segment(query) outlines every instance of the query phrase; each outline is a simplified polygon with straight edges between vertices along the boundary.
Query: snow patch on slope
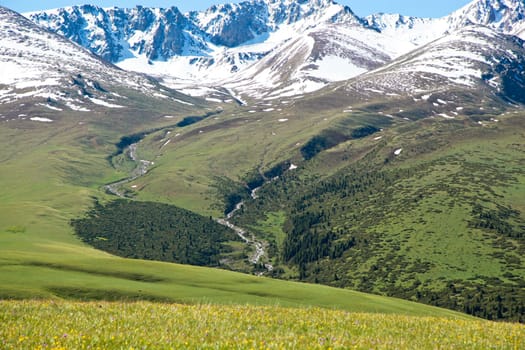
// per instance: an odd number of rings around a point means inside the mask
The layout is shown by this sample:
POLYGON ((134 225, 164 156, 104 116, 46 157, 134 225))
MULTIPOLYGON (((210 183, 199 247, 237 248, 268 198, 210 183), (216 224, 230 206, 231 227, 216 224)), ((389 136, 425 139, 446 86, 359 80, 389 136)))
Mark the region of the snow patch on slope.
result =
POLYGON ((48 123, 54 122, 53 121, 53 120, 48 118, 40 117, 31 117, 30 120, 33 121, 48 123))

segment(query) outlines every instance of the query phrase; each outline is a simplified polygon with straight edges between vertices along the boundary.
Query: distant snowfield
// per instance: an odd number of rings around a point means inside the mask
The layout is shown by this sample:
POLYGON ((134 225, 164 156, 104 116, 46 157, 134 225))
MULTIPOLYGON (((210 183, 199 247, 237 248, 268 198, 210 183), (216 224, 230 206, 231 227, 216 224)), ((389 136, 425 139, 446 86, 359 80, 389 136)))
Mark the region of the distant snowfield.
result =
POLYGON ((55 111, 63 111, 63 109, 56 107, 52 106, 48 104, 38 103, 40 104, 36 104, 42 106, 55 111))
MULTIPOLYGON (((170 58, 164 61, 151 61, 144 54, 132 53, 135 57, 129 57, 117 63, 120 68, 148 74, 161 80, 163 84, 192 96, 204 97, 217 92, 216 87, 220 86, 226 88, 233 97, 244 104, 243 95, 259 98, 272 99, 295 96, 316 91, 324 87, 329 83, 350 79, 370 70, 368 64, 380 65, 417 47, 409 41, 394 40, 391 36, 381 34, 374 30, 356 26, 349 27, 333 25, 328 21, 305 20, 290 24, 281 24, 273 31, 235 48, 227 48, 210 45, 212 51, 206 56, 181 55, 170 58), (337 36, 325 48, 321 48, 321 55, 317 58, 315 36, 331 38, 333 34, 337 36), (240 59, 240 57, 255 57, 263 55, 262 59, 240 59), (378 62, 367 63, 371 56, 378 62), (236 71, 231 71, 234 64, 236 71)), ((340 8, 336 6, 330 8, 327 13, 336 12, 340 8)), ((214 97, 212 102, 224 102, 214 97)), ((330 17, 325 13, 323 18, 330 17)))
MULTIPOLYGON (((34 88, 45 86, 56 86, 60 84, 60 82, 57 78, 51 77, 46 78, 42 77, 42 71, 36 67, 34 68, 29 65, 24 65, 18 62, 11 61, 0 57, 0 62, 2 69, 0 76, 0 84, 10 85, 17 89, 34 88)), ((0 40, 0 47, 5 47, 9 45, 8 41, 0 40)))
POLYGON ((54 121, 53 120, 48 118, 38 117, 31 117, 30 120, 33 121, 49 123, 54 121))
POLYGON ((124 106, 113 104, 103 100, 90 97, 89 100, 95 104, 103 106, 110 108, 124 108, 124 106))
MULTIPOLYGON (((366 66, 368 57, 376 55, 384 60, 374 64, 380 64, 393 57, 412 49, 414 45, 407 43, 392 42, 391 38, 380 34, 373 30, 355 26, 348 28, 344 26, 334 26, 328 21, 307 19, 292 24, 280 24, 276 29, 238 47, 227 48, 210 45, 212 51, 205 56, 180 55, 161 61, 151 61, 143 54, 132 52, 135 57, 129 57, 117 63, 120 68, 148 74, 161 80, 165 85, 190 95, 202 97, 216 92, 216 86, 224 87, 237 100, 244 104, 243 95, 252 97, 273 99, 285 96, 294 96, 319 90, 331 82, 346 80, 362 74, 370 69, 366 66), (313 36, 331 38, 333 33, 336 37, 323 48, 317 47, 313 36), (341 50, 345 51, 345 57, 339 56, 341 50), (347 41, 338 44, 339 39, 347 41), (319 48, 322 54, 317 58, 319 48), (252 58, 264 56, 260 59, 252 58)), ((338 6, 331 6, 323 16, 323 20, 329 18, 328 13, 336 13, 341 10, 338 6)))
POLYGON ((316 71, 312 75, 312 76, 331 81, 340 81, 349 79, 368 71, 366 68, 360 67, 357 66, 347 59, 341 57, 335 56, 326 56, 322 60, 315 62, 318 67, 316 71))
POLYGON ((68 101, 69 102, 65 102, 65 105, 72 110, 82 112, 90 112, 90 109, 89 109, 85 107, 79 106, 75 104, 68 101))

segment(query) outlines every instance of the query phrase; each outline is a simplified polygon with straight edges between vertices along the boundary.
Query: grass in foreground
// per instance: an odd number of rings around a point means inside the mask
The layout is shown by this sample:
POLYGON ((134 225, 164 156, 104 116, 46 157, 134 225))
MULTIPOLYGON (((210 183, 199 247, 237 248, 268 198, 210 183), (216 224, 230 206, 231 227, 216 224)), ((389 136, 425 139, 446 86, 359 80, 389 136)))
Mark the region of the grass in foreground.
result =
POLYGON ((201 348, 224 349, 301 349, 309 348, 382 349, 520 349, 525 346, 525 325, 496 323, 480 320, 458 320, 439 318, 376 314, 365 314, 315 308, 296 309, 277 307, 196 305, 92 302, 88 303, 38 301, 0 302, 0 348, 5 349, 174 349, 201 348))

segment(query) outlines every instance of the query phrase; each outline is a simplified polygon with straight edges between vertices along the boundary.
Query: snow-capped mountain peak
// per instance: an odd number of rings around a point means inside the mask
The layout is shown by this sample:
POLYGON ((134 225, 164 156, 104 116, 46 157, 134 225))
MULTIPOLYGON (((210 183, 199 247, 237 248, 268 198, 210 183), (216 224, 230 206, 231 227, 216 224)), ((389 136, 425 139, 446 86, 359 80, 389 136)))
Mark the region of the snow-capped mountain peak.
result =
MULTIPOLYGON (((346 88, 385 96, 415 96, 426 101, 431 93, 461 90, 466 91, 491 91, 491 94, 515 101, 524 102, 521 91, 525 88, 525 42, 517 37, 503 34, 487 27, 476 25, 470 25, 459 29, 403 56, 382 67, 362 75, 351 81, 346 88)), ((442 107, 439 102, 434 104, 434 110, 438 110, 442 107)), ((450 100, 455 100, 451 95, 450 100)))
POLYGON ((44 106, 54 110, 69 110, 87 112, 98 105, 109 108, 122 108, 126 99, 124 91, 132 91, 136 94, 142 94, 150 97, 166 99, 170 98, 170 92, 161 89, 155 81, 140 74, 127 72, 103 60, 79 45, 63 37, 48 31, 15 12, 0 6, 0 104, 25 104, 24 100, 37 101, 44 106))
POLYGON ((452 26, 457 28, 470 23, 488 26, 496 30, 509 34, 520 35, 525 28, 525 2, 521 0, 476 0, 451 14, 448 18, 448 23, 452 26))
POLYGON ((228 47, 235 47, 255 39, 259 36, 278 30, 280 26, 296 24, 303 30, 321 23, 360 23, 360 19, 347 7, 341 6, 330 0, 305 0, 301 1, 279 0, 258 0, 254 1, 247 1, 236 4, 229 3, 221 5, 215 5, 203 12, 194 12, 189 15, 203 30, 211 36, 211 40, 216 44, 228 47))
POLYGON ((153 60, 165 60, 173 56, 186 54, 201 55, 210 50, 201 36, 203 35, 199 28, 175 7, 163 9, 138 6, 132 9, 111 8, 107 9, 91 5, 83 5, 42 12, 36 12, 25 14, 34 22, 62 35, 87 48, 94 53, 114 63, 141 53, 153 60))
POLYGON ((103 9, 88 5, 38 13, 27 14, 31 19, 48 28, 71 39, 124 69, 150 74, 177 88, 183 88, 195 94, 203 94, 216 87, 226 87, 231 90, 259 97, 276 96, 280 94, 299 94, 319 89, 333 82, 347 79, 374 69, 470 24, 484 25, 500 33, 525 36, 525 2, 518 0, 476 0, 448 16, 438 19, 409 17, 396 14, 376 14, 363 19, 356 16, 349 7, 340 5, 331 0, 250 0, 237 3, 215 5, 204 11, 182 14, 177 8, 157 9, 138 6, 132 9, 103 9))
MULTIPOLYGON (((251 75, 246 69, 255 64, 261 70, 261 59, 272 53, 279 52, 290 43, 303 41, 312 43, 302 56, 305 62, 289 65, 290 69, 303 70, 290 75, 301 76, 299 92, 309 91, 314 86, 318 88, 333 80, 334 76, 344 79, 378 66, 390 59, 390 53, 379 45, 360 42, 354 34, 341 34, 352 28, 375 35, 374 31, 363 27, 363 21, 354 14, 349 7, 340 5, 331 0, 251 0, 238 3, 215 5, 202 12, 192 12, 182 15, 176 8, 155 9, 138 6, 132 9, 104 9, 90 5, 78 6, 46 12, 26 14, 33 21, 69 38, 95 53, 125 69, 143 72, 163 79, 174 87, 187 87, 206 80, 210 86, 222 86, 225 79, 239 81, 251 75), (319 61, 324 60, 324 67, 338 57, 338 62, 349 68, 349 74, 320 74, 327 69, 315 71, 319 61), (363 55, 354 57, 352 52, 367 52, 363 55), (336 36, 325 35, 329 31, 336 36), (324 59, 327 55, 335 59, 324 59), (345 44, 337 44, 337 40, 345 44)), ((282 85, 277 80, 290 76, 289 72, 275 76, 271 85, 282 85)), ((297 57, 288 59, 297 63, 297 57)))
POLYGON ((362 21, 353 13, 349 7, 340 5, 331 0, 305 0, 301 1, 279 0, 268 0, 272 21, 277 24, 291 24, 306 19, 320 23, 324 22, 337 23, 347 22, 357 24, 362 21))
POLYGON ((475 0, 460 9, 447 16, 440 18, 422 18, 408 17, 397 14, 379 14, 368 16, 366 19, 368 25, 386 34, 406 40, 420 46, 438 38, 450 32, 472 24, 487 26, 502 33, 520 36, 525 40, 525 2, 522 0, 475 0))

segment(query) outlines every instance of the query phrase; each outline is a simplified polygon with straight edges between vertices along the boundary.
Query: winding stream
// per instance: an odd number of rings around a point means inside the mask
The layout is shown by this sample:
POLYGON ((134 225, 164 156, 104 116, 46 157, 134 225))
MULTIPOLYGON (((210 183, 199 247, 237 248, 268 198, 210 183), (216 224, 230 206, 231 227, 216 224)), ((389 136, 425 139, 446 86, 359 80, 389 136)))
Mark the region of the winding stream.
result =
POLYGON ((139 160, 137 157, 137 152, 138 143, 133 143, 128 148, 128 153, 131 160, 137 164, 135 168, 131 171, 130 176, 122 180, 112 183, 105 185, 104 188, 107 192, 122 198, 127 198, 123 192, 120 187, 125 184, 133 181, 146 174, 150 166, 154 164, 153 162, 145 160, 139 160))
MULTIPOLYGON (((249 258, 250 263, 257 265, 266 254, 265 248, 267 244, 265 241, 257 239, 254 234, 249 234, 245 229, 235 225, 230 221, 234 216, 244 205, 244 201, 239 201, 233 210, 228 213, 225 218, 219 219, 217 221, 218 223, 231 229, 248 245, 254 247, 254 252, 249 258)), ((127 147, 126 151, 130 159, 136 163, 136 167, 132 170, 127 178, 105 185, 104 188, 107 192, 122 198, 127 198, 124 191, 120 188, 125 184, 133 181, 147 174, 149 167, 155 163, 147 160, 138 159, 137 154, 138 143, 133 143, 127 147)), ((257 191, 263 186, 255 188, 251 192, 251 197, 256 200, 257 197, 257 191)), ((273 270, 273 266, 267 263, 263 266, 270 272, 273 270)))
MULTIPOLYGON (((248 232, 244 229, 240 227, 234 225, 230 220, 234 217, 235 213, 239 211, 244 205, 244 201, 240 201, 240 202, 236 204, 235 208, 227 214, 225 218, 217 220, 218 223, 228 227, 236 232, 237 235, 248 245, 253 246, 255 251, 249 259, 250 263, 255 264, 259 263, 261 259, 266 253, 265 249, 266 243, 265 241, 259 240, 252 234, 248 237, 248 232)), ((255 188, 251 192, 251 197, 255 200, 257 197, 256 192, 263 186, 255 188)), ((263 266, 270 272, 273 270, 273 266, 267 263, 263 266)))

